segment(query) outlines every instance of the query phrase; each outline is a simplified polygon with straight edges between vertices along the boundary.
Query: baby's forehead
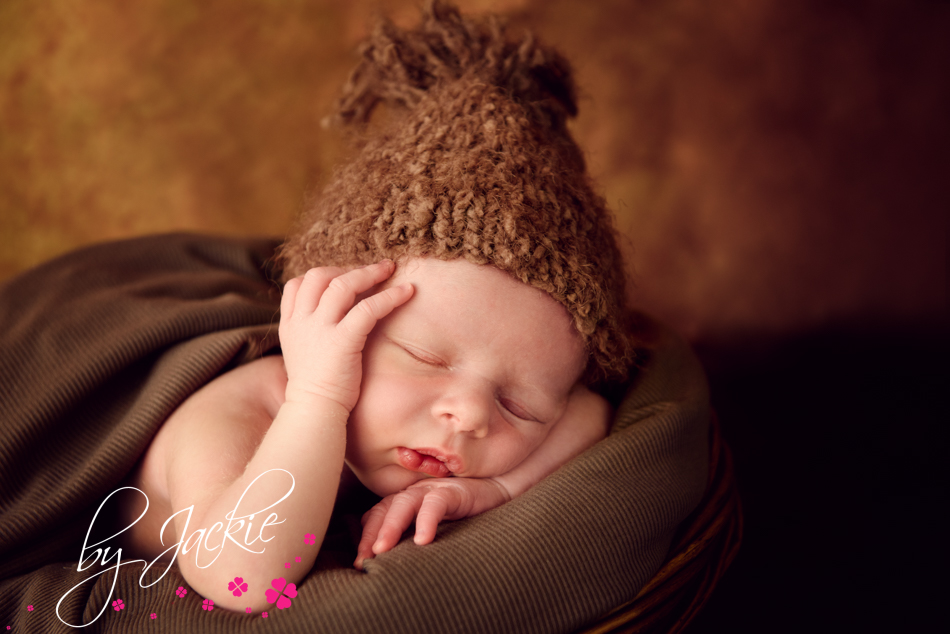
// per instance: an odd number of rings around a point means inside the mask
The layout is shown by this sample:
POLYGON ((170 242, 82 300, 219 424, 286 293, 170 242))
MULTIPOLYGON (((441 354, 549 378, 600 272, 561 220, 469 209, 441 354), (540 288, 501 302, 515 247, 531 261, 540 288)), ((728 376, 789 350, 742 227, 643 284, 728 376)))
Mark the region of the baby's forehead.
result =
POLYGON ((543 291, 517 279, 509 273, 489 264, 475 264, 463 258, 444 260, 436 258, 410 258, 399 262, 391 281, 392 285, 407 282, 414 285, 417 296, 436 292, 441 302, 426 302, 425 307, 436 310, 442 316, 460 311, 445 311, 449 304, 471 304, 470 308, 476 308, 509 312, 530 313, 539 318, 536 323, 539 328, 550 327, 555 321, 561 325, 573 323, 570 315, 564 307, 543 291))
POLYGON ((587 358, 583 340, 574 327, 572 318, 565 308, 546 293, 520 281, 494 266, 474 264, 463 259, 443 260, 432 258, 414 258, 399 264, 392 280, 394 284, 409 282, 415 289, 414 297, 396 312, 393 320, 412 330, 412 335, 441 346, 456 346, 476 356, 480 349, 486 354, 502 355, 511 367, 531 375, 571 375, 575 380, 586 366, 587 358))
POLYGON ((447 259, 431 257, 411 257, 398 260, 393 277, 394 282, 437 279, 447 285, 464 287, 477 286, 486 289, 493 289, 499 293, 507 290, 517 292, 527 291, 544 298, 550 299, 553 304, 558 305, 548 294, 518 279, 509 272, 490 264, 474 263, 462 257, 447 259))

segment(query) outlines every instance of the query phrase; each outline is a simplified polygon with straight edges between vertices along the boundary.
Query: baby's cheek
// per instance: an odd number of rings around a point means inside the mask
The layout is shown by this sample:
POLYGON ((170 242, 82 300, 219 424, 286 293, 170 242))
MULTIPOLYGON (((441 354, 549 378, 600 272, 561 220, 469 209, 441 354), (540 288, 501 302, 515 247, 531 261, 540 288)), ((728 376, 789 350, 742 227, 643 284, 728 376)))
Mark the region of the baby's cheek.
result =
POLYGON ((495 449, 494 452, 498 457, 503 458, 503 462, 496 468, 499 472, 492 475, 500 475, 512 470, 523 462, 535 449, 541 445, 547 434, 514 434, 510 437, 505 439, 504 446, 495 449))
POLYGON ((384 373, 364 372, 361 388, 360 400, 380 412, 389 412, 387 418, 391 418, 395 414, 404 412, 417 406, 417 401, 422 393, 424 385, 420 384, 414 377, 390 372, 384 373))

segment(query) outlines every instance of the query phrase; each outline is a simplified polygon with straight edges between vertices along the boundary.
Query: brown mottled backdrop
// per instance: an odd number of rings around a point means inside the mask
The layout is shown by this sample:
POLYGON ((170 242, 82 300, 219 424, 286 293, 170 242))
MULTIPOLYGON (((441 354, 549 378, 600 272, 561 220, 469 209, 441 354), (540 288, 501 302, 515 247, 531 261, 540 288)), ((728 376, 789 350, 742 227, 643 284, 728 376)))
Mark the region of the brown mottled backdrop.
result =
MULTIPOLYGON (((947 2, 731 0, 460 0, 463 11, 505 11, 516 33, 529 26, 573 60, 584 97, 574 129, 631 249, 636 301, 685 332, 703 351, 720 394, 743 396, 739 378, 755 379, 762 368, 735 368, 735 358, 762 360, 756 340, 772 347, 818 331, 947 332, 948 158, 950 27, 947 2)), ((83 244, 146 233, 183 230, 231 234, 283 234, 309 192, 324 180, 339 150, 336 138, 319 126, 355 58, 354 49, 379 6, 404 24, 415 21, 417 0, 355 1, 118 0, 66 1, 0 0, 0 279, 83 244)), ((747 472, 769 467, 755 462, 762 420, 741 428, 743 412, 722 395, 718 403, 747 472)), ((865 338, 856 345, 868 364, 894 370, 893 341, 865 338)), ((812 355, 772 382, 783 385, 821 365, 828 346, 810 338, 812 355)), ((747 499, 766 495, 747 481, 747 499)), ((835 359, 855 356, 838 348, 835 359)), ((864 395, 865 381, 850 396, 864 395)), ((854 375, 855 362, 841 373, 854 375)))
MULTIPOLYGON (((638 301, 693 336, 796 329, 863 316, 912 320, 946 311, 947 159, 948 81, 938 62, 950 57, 943 3, 861 2, 553 0, 466 0, 462 9, 506 11, 516 33, 529 26, 572 58, 584 94, 575 132, 589 153, 590 165, 632 246, 638 301)), ((165 0, 69 2, 0 1, 0 279, 84 243, 154 232, 188 230, 233 234, 283 234, 309 191, 323 180, 337 153, 336 139, 319 125, 355 58, 354 48, 379 5, 403 24, 415 20, 417 0, 244 2, 165 0)))

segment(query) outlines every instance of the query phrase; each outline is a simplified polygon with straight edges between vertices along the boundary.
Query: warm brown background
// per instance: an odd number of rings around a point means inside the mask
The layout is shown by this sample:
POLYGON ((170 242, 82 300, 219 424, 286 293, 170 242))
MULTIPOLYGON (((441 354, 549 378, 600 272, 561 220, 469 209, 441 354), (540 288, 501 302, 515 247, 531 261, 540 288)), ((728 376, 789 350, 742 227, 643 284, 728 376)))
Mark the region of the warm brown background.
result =
MULTIPOLYGON (((631 246, 637 301, 696 339, 756 332, 786 332, 857 320, 932 322, 947 312, 947 121, 950 105, 945 59, 950 59, 945 3, 875 2, 536 0, 462 0, 463 10, 497 10, 510 14, 515 33, 528 26, 572 58, 584 97, 574 130, 631 246)), ((318 126, 355 59, 354 49, 378 6, 404 24, 415 21, 417 0, 256 2, 168 0, 71 2, 0 1, 0 279, 83 244, 152 232, 187 230, 232 234, 284 234, 305 195, 324 179, 338 151, 336 138, 318 126)))
MULTIPOLYGON (((506 11, 516 33, 529 26, 573 60, 584 97, 574 129, 631 248, 637 301, 690 336, 709 369, 713 399, 734 452, 748 523, 740 556, 691 632, 937 631, 927 610, 946 602, 932 576, 933 544, 945 543, 946 444, 932 440, 948 421, 947 263, 950 90, 950 4, 937 0, 461 0, 462 9, 506 11)), ((169 230, 281 235, 308 194, 323 181, 339 150, 335 137, 318 126, 355 59, 354 50, 379 5, 403 25, 415 21, 417 0, 243 0, 118 0, 72 1, 0 0, 0 280, 50 257, 91 242, 169 230)))

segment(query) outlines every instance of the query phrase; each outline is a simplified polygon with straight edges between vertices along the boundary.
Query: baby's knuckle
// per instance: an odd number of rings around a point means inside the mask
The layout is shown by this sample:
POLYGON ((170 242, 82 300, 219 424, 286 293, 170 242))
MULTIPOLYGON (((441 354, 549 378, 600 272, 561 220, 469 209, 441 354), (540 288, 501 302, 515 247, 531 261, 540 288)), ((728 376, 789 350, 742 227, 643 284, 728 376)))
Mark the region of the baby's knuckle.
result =
POLYGON ((304 276, 304 280, 307 280, 317 282, 322 282, 332 277, 331 273, 327 268, 321 267, 316 267, 308 270, 304 276))
POLYGON ((393 507, 410 508, 414 508, 418 502, 418 495, 414 491, 405 490, 398 493, 393 507))
POLYGON ((351 288, 349 282, 341 276, 337 276, 332 279, 329 283, 329 288, 337 291, 350 292, 351 288))
POLYGON ((379 301, 375 296, 371 296, 360 301, 355 308, 369 317, 375 318, 379 311, 379 301))
POLYGON ((378 504, 364 514, 362 518, 364 524, 367 522, 385 515, 388 509, 388 505, 384 506, 378 504))
POLYGON ((448 501, 452 496, 452 492, 449 488, 440 487, 439 488, 435 488, 430 491, 429 495, 434 499, 445 501, 448 501))
POLYGON ((349 349, 364 339, 359 334, 350 322, 346 321, 341 321, 336 327, 334 331, 334 345, 341 349, 349 349))

